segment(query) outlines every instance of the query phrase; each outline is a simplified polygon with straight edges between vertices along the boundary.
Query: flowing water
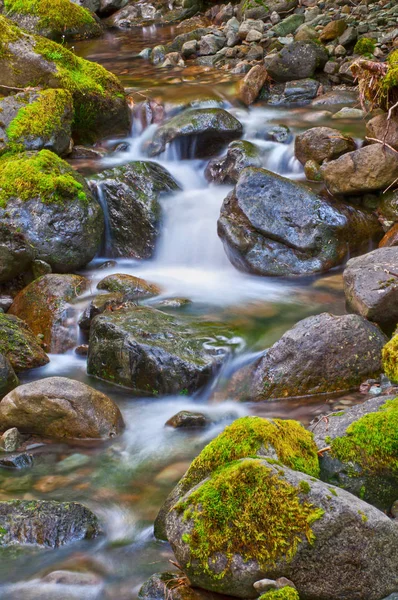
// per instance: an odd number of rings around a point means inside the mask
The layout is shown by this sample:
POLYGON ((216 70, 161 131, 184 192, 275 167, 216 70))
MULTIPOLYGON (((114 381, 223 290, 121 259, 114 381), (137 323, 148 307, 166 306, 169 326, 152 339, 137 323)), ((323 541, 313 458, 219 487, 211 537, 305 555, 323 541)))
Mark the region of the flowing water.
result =
MULTIPOLYGON (((31 444, 36 459, 33 468, 19 471, 0 471, 0 498, 75 500, 88 505, 103 520, 105 535, 94 541, 57 550, 5 554, 0 562, 0 597, 10 599, 65 599, 134 598, 141 584, 153 573, 173 568, 169 561, 173 557, 168 544, 154 540, 152 525, 162 501, 202 447, 235 418, 247 414, 296 418, 307 424, 316 416, 358 401, 357 395, 340 398, 317 398, 252 405, 236 403, 222 391, 234 370, 253 361, 285 331, 301 318, 324 311, 344 313, 340 270, 336 270, 326 276, 290 280, 262 278, 238 272, 229 263, 217 234, 217 220, 222 202, 231 188, 207 184, 203 174, 206 162, 193 159, 181 160, 178 146, 171 146, 158 160, 179 182, 181 191, 162 198, 163 228, 154 259, 140 262, 129 259, 109 260, 110 229, 107 225, 102 254, 82 273, 92 280, 91 291, 71 308, 70 327, 75 330, 77 344, 85 341, 79 332, 77 320, 94 293, 98 281, 111 273, 129 273, 159 284, 163 290, 163 297, 185 297, 192 302, 181 310, 202 317, 220 319, 243 330, 244 348, 201 393, 191 397, 183 395, 169 397, 137 398, 130 391, 87 377, 86 360, 72 351, 62 355, 51 355, 51 362, 45 367, 24 374, 22 382, 58 375, 81 380, 105 392, 120 405, 127 428, 121 437, 107 444, 31 444), (176 430, 165 427, 166 420, 182 409, 203 412, 211 418, 211 428, 196 431, 176 430), (63 568, 94 572, 99 580, 85 586, 56 585, 40 581, 46 573, 63 568)), ((181 31, 174 28, 144 30, 107 34, 104 38, 75 45, 75 51, 102 64, 117 74, 132 91, 136 102, 145 95, 156 94, 170 110, 190 103, 222 105, 238 117, 244 125, 244 137, 262 146, 264 166, 287 177, 298 179, 303 177, 301 167, 294 158, 292 142, 283 144, 261 140, 261 127, 270 122, 288 124, 294 133, 326 117, 311 109, 278 110, 260 106, 245 111, 233 102, 234 78, 223 72, 193 68, 182 71, 157 69, 136 56, 143 47, 166 41, 181 31)), ((86 173, 145 158, 144 147, 157 125, 145 126, 136 118, 124 152, 109 152, 101 161, 74 161, 74 166, 86 173)), ((109 151, 119 140, 104 140, 103 147, 109 151)), ((345 130, 355 131, 355 125, 345 124, 345 130)), ((107 210, 99 193, 106 217, 107 210)))

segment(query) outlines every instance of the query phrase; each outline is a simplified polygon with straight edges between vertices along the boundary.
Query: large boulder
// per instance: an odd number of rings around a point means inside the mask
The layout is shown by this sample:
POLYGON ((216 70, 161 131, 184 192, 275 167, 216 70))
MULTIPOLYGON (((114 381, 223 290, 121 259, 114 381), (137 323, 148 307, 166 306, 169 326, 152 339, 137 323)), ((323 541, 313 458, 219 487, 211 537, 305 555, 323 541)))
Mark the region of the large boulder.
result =
MULTIPOLYGON (((101 240, 104 224, 102 209, 98 203, 92 196, 82 176, 76 172, 64 161, 48 150, 42 150, 37 153, 25 153, 5 156, 0 159, 0 216, 3 225, 22 234, 24 240, 29 243, 37 258, 48 263, 55 272, 71 272, 84 266, 95 256, 101 240)), ((15 254, 15 235, 10 241, 10 233, 3 227, 0 231, 4 236, 0 241, 0 247, 10 245, 9 255, 15 254)), ((13 259, 10 263, 10 276, 16 273, 12 268, 13 259)))
POLYGON ((15 371, 18 372, 28 369, 42 366, 48 363, 49 359, 46 354, 29 328, 23 321, 14 316, 0 313, 0 353, 7 358, 15 371))
POLYGON ((208 181, 220 184, 232 184, 236 183, 242 170, 247 167, 251 166, 258 167, 262 167, 261 153, 260 149, 254 144, 248 141, 240 140, 229 144, 226 155, 220 158, 215 158, 210 161, 205 170, 205 176, 208 181))
POLYGON ((316 71, 323 69, 328 59, 328 53, 322 45, 312 41, 297 41, 286 46, 276 54, 268 57, 265 63, 266 68, 270 77, 278 82, 285 82, 313 77, 316 71))
POLYGON ((178 184, 163 166, 150 162, 135 161, 123 166, 103 171, 91 183, 91 188, 99 200, 104 206, 104 211, 109 221, 109 229, 105 252, 111 256, 133 257, 139 259, 152 257, 160 230, 161 208, 159 201, 161 194, 168 193, 179 189, 178 184))
POLYGON ((304 165, 309 160, 314 160, 321 165, 325 160, 329 161, 337 158, 343 154, 356 150, 355 141, 350 137, 335 129, 327 127, 314 127, 298 135, 295 140, 295 157, 304 165))
POLYGON ((344 289, 348 306, 350 310, 357 313, 378 324, 384 329, 391 332, 398 325, 398 247, 387 247, 377 249, 367 254, 352 259, 348 262, 344 271, 344 289))
POLYGON ((167 539, 166 528, 166 517, 172 507, 190 490, 203 480, 220 468, 231 462, 247 457, 266 457, 277 460, 293 469, 306 473, 314 477, 319 477, 319 463, 315 444, 311 433, 305 430, 301 424, 292 420, 275 419, 271 420, 258 417, 243 417, 235 421, 210 442, 194 460, 186 473, 171 492, 161 508, 155 522, 154 530, 156 538, 167 539))
POLYGON ((382 370, 381 356, 386 337, 377 326, 358 315, 349 315, 335 316, 328 313, 323 313, 300 321, 283 335, 274 345, 270 347, 252 368, 237 372, 230 384, 230 395, 238 400, 249 401, 259 401, 290 397, 296 397, 339 392, 357 389, 364 379, 378 376, 382 370))
POLYGON ((32 33, 53 39, 61 40, 64 37, 81 38, 97 36, 102 33, 102 28, 97 19, 85 8, 69 0, 58 0, 54 2, 47 0, 33 0, 29 2, 22 2, 19 0, 0 0, 0 11, 7 15, 8 18, 24 29, 32 33))
POLYGON ((234 189, 224 201, 218 223, 218 231, 230 260, 238 269, 261 275, 291 275, 306 274, 325 271, 341 263, 348 254, 368 246, 369 239, 380 239, 382 230, 375 216, 367 212, 339 202, 332 202, 317 195, 308 188, 264 169, 251 167, 243 170, 234 189))
POLYGON ((109 134, 124 133, 128 130, 130 116, 124 90, 116 77, 96 63, 87 61, 79 57, 62 45, 44 38, 26 33, 0 14, 0 85, 22 88, 42 86, 43 87, 67 89, 72 94, 74 106, 73 135, 75 141, 92 142, 109 134))
POLYGON ((5 151, 15 151, 48 149, 60 155, 66 154, 71 145, 71 129, 73 114, 73 107, 72 96, 68 90, 58 89, 48 89, 48 90, 24 92, 3 98, 0 102, 1 121, 0 126, 0 154, 5 151))
POLYGON ((178 562, 193 586, 242 598, 255 598, 258 593, 252 584, 265 578, 274 580, 282 576, 291 580, 302 598, 322 600, 378 600, 397 589, 398 545, 398 526, 380 511, 345 491, 283 466, 279 466, 271 459, 246 458, 228 464, 205 479, 178 501, 169 512, 166 519, 167 536, 178 562))
POLYGON ((104 394, 80 382, 62 377, 51 377, 19 386, 4 397, 0 403, 0 428, 4 431, 15 426, 20 432, 59 439, 104 439, 111 438, 120 433, 123 427, 123 420, 120 412, 116 404, 104 394))
POLYGON ((140 394, 151 395, 180 393, 183 389, 191 393, 205 384, 235 347, 242 345, 242 341, 224 326, 217 323, 195 321, 181 317, 176 317, 148 307, 135 307, 96 316, 91 325, 87 370, 89 374, 129 388, 140 394))
POLYGON ((192 108, 181 113, 167 121, 156 130, 148 149, 149 156, 156 156, 165 150, 166 145, 176 141, 180 141, 181 158, 191 158, 195 157, 202 158, 209 157, 219 152, 228 142, 241 137, 243 130, 242 124, 232 115, 222 108, 192 108))
POLYGON ((86 291, 89 286, 89 279, 76 275, 67 275, 47 274, 35 280, 17 294, 8 312, 22 319, 36 336, 40 336, 47 351, 53 353, 61 353, 75 346, 77 341, 75 328, 71 327, 68 323, 71 302, 81 294, 86 291))
POLYGON ((31 245, 26 235, 21 232, 19 227, 6 222, 0 223, 0 283, 12 280, 17 276, 29 269, 35 257, 35 250, 31 245))
POLYGON ((320 419, 314 430, 315 440, 319 449, 329 448, 321 454, 321 479, 343 488, 385 511, 389 511, 397 498, 398 482, 397 429, 396 425, 398 417, 398 399, 373 398, 344 412, 344 411, 333 414, 326 419, 320 419))
POLYGON ((379 143, 363 147, 355 151, 344 154, 339 158, 322 165, 322 175, 327 187, 331 194, 352 195, 387 189, 398 177, 398 153, 379 143))
POLYGON ((18 379, 8 359, 4 354, 0 354, 0 399, 2 398, 9 392, 16 387, 19 383, 18 379))
POLYGON ((41 501, 35 500, 0 501, 0 547, 5 546, 25 545, 49 548, 57 548, 78 541, 96 538, 101 532, 97 517, 87 508, 79 503, 71 502, 41 501))

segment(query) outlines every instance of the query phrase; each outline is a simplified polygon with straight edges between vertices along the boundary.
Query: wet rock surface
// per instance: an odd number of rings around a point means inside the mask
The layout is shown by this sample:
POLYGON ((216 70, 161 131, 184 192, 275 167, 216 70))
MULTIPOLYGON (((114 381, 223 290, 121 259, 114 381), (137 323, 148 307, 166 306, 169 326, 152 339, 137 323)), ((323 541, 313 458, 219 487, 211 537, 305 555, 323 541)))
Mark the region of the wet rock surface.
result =
POLYGON ((14 316, 0 313, 0 353, 6 357, 15 371, 18 372, 37 367, 43 366, 49 362, 49 358, 39 344, 37 339, 27 325, 20 319, 14 316))

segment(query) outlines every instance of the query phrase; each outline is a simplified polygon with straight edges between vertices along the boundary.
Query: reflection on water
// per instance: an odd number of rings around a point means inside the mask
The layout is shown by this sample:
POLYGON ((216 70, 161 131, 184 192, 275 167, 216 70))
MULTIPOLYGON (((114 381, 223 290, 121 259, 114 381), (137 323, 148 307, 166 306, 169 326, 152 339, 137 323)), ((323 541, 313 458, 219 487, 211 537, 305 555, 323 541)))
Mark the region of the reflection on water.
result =
MULTIPOLYGON (((140 586, 151 574, 170 568, 171 551, 169 546, 153 539, 152 523, 163 500, 204 445, 235 419, 246 414, 296 418, 307 424, 315 416, 359 400, 358 395, 332 399, 323 397, 252 405, 235 403, 233 398, 218 402, 225 383, 236 369, 254 360, 300 318, 327 310, 339 315, 345 310, 340 276, 337 270, 333 277, 287 280, 256 277, 237 272, 229 263, 217 234, 217 220, 221 204, 231 188, 208 185, 203 176, 205 162, 194 159, 179 161, 178 146, 172 145, 157 161, 167 168, 181 185, 181 191, 162 198, 163 228, 154 259, 142 262, 126 259, 106 263, 107 249, 82 273, 91 279, 91 290, 75 303, 71 326, 76 327, 77 318, 94 294, 99 280, 112 273, 122 272, 142 277, 163 287, 162 297, 184 297, 192 301, 181 310, 199 318, 220 319, 239 329, 247 340, 247 352, 232 359, 205 390, 193 397, 179 396, 145 399, 135 397, 130 391, 90 378, 86 373, 86 359, 72 352, 52 356, 49 365, 21 375, 21 383, 56 375, 70 377, 87 383, 106 393, 120 405, 127 427, 122 436, 105 444, 32 444, 28 451, 34 455, 34 467, 19 471, 0 471, 0 498, 48 499, 81 501, 95 511, 102 520, 104 535, 99 539, 58 550, 0 554, 0 597, 10 599, 70 600, 75 599, 134 599, 140 586), (208 416, 212 424, 204 430, 173 430, 164 423, 179 410, 199 410, 208 416), (87 571, 95 577, 86 585, 57 584, 41 581, 48 573, 59 569, 87 571)), ((121 76, 125 84, 135 87, 161 86, 161 99, 183 105, 199 98, 215 98, 238 117, 245 126, 244 137, 263 147, 263 167, 292 178, 302 178, 302 169, 294 158, 292 143, 285 144, 262 140, 259 131, 267 122, 291 122, 296 130, 303 126, 303 118, 312 111, 255 108, 249 111, 232 105, 230 95, 232 78, 226 73, 226 81, 210 88, 208 84, 221 79, 220 72, 201 71, 200 76, 157 69, 135 56, 145 46, 166 41, 177 33, 175 29, 143 29, 139 31, 107 34, 101 39, 75 44, 79 54, 97 60, 121 76)), ((145 145, 156 125, 145 128, 135 120, 127 151, 110 154, 93 168, 102 169, 145 157, 145 145)), ((84 334, 76 333, 76 344, 85 342, 84 334)), ((160 298, 145 301, 150 305, 160 298)))

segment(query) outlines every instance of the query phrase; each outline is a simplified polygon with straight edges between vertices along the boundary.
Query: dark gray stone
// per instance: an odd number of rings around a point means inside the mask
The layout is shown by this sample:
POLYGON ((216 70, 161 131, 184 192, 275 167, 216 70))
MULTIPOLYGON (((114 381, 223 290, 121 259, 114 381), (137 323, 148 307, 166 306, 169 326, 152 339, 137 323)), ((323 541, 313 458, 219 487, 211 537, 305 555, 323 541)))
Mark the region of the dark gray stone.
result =
POLYGON ((283 82, 308 78, 313 77, 316 71, 323 69, 328 59, 328 54, 324 47, 312 41, 302 41, 300 42, 294 42, 285 47, 274 56, 267 58, 265 65, 270 76, 277 82, 283 82))

